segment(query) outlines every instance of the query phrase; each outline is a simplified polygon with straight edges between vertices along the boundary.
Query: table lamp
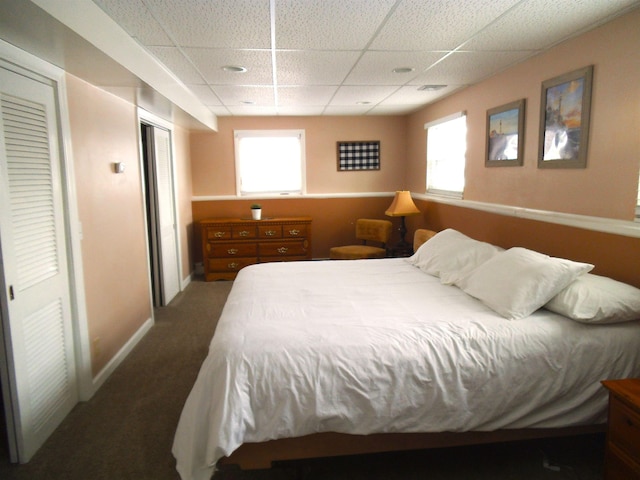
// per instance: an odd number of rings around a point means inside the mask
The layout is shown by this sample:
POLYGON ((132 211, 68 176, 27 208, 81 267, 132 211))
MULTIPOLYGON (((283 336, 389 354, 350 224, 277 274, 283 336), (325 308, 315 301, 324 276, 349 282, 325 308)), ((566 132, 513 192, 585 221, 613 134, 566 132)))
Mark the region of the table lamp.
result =
POLYGON ((393 253, 398 256, 407 256, 413 253, 413 246, 404 239, 407 231, 405 223, 405 216, 414 215, 421 213, 415 205, 411 197, 410 191, 397 191, 391 204, 385 212, 385 215, 393 217, 401 217, 401 225, 399 229, 401 239, 393 249, 393 253))

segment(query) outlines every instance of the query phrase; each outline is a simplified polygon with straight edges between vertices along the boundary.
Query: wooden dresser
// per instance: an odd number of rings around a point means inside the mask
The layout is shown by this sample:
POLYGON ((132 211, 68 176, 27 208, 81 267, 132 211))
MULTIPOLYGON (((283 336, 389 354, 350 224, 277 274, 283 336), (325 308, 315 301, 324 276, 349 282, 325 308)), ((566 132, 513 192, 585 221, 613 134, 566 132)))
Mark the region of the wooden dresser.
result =
POLYGON ((259 220, 224 218, 209 219, 199 222, 202 238, 203 263, 206 281, 234 279, 240 269, 250 264, 279 261, 311 260, 311 217, 282 217, 259 220))
POLYGON ((609 405, 607 439, 605 463, 605 479, 610 480, 623 480, 640 479, 640 379, 625 379, 621 380, 609 380, 601 382, 609 391, 609 405))

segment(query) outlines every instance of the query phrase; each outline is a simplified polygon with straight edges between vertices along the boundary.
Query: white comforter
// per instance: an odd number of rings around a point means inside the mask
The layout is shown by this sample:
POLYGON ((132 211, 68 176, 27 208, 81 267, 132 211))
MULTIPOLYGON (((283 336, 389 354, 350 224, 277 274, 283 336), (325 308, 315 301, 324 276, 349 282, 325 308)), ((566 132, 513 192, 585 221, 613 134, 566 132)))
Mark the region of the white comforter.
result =
POLYGON ((640 324, 584 325, 542 309, 524 320, 507 321, 454 286, 446 286, 401 259, 305 262, 260 264, 242 269, 235 282, 210 345, 210 350, 184 408, 172 448, 183 480, 209 480, 218 459, 231 453, 243 443, 329 431, 345 433, 466 431, 532 427, 556 427, 603 423, 606 419, 606 393, 599 383, 601 379, 640 376, 640 324))

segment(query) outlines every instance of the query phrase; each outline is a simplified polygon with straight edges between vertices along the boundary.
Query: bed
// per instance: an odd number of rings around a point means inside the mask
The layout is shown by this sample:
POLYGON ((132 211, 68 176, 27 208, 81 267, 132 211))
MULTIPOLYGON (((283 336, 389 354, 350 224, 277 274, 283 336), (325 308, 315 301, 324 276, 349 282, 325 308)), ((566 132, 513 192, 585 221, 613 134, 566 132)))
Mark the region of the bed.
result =
MULTIPOLYGON (((640 376, 640 323, 635 308, 640 309, 640 290, 625 285, 631 305, 612 324, 609 317, 595 324, 576 320, 546 308, 531 309, 531 291, 504 310, 493 301, 507 292, 512 265, 505 271, 499 262, 515 249, 505 251, 453 232, 454 238, 418 230, 417 244, 433 236, 412 258, 344 261, 317 261, 259 264, 241 270, 229 295, 201 370, 183 409, 172 448, 182 480, 210 479, 218 462, 252 459, 258 463, 279 459, 461 444, 599 430, 606 421, 607 397, 600 380, 640 376), (440 255, 419 258, 430 244, 440 255), (456 244, 459 259, 445 250, 456 244), (495 278, 495 288, 487 288, 487 278, 495 278)), ((559 268, 562 285, 545 294, 556 300, 588 274, 591 266, 565 260, 559 268)), ((558 262, 543 265, 545 278, 558 262)), ((514 255, 535 255, 521 248, 514 255)), ((555 310, 566 308, 566 297, 555 310)))

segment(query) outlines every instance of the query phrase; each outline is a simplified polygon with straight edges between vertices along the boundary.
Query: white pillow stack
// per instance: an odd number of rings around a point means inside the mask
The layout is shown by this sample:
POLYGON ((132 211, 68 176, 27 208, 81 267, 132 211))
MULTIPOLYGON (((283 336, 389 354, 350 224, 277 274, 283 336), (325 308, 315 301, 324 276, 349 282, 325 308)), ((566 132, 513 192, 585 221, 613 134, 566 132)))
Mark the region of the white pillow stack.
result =
POLYGON ((587 274, 579 277, 546 304, 545 308, 580 322, 601 324, 640 320, 640 289, 607 277, 591 274, 587 274))
POLYGON ((466 293, 480 300, 489 307, 507 319, 516 319, 526 317, 543 306, 578 277, 592 269, 593 265, 552 257, 520 247, 514 247, 492 258, 476 268, 469 274, 456 283, 466 293))
POLYGON ((426 273, 440 278, 441 283, 456 285, 468 294, 478 299, 505 318, 516 319, 526 317, 542 307, 580 322, 592 324, 601 324, 640 320, 640 289, 610 278, 587 273, 593 269, 593 265, 550 256, 520 247, 514 247, 506 250, 488 243, 475 240, 453 229, 447 229, 440 232, 422 245, 407 261, 426 273))
POLYGON ((478 266, 504 250, 488 243, 477 241, 453 229, 447 229, 438 233, 422 245, 414 255, 407 259, 410 263, 419 268, 426 273, 440 278, 442 284, 454 284, 478 266))

